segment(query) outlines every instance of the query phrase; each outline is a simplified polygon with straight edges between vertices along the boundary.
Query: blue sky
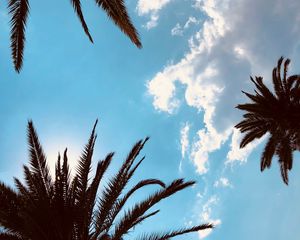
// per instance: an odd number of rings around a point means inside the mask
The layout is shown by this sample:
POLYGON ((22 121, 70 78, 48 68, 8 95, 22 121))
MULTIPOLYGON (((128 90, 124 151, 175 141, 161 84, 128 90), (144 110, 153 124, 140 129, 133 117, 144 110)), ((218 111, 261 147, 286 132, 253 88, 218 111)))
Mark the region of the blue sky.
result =
MULTIPOLYGON (((166 229, 205 222, 213 222, 218 226, 210 233, 185 235, 182 239, 255 239, 297 240, 300 233, 298 226, 300 211, 298 205, 300 194, 298 154, 295 154, 295 163, 290 176, 290 186, 285 186, 281 181, 278 165, 275 158, 271 169, 262 174, 259 170, 260 155, 264 144, 263 140, 253 144, 242 152, 238 147, 240 133, 232 128, 242 115, 233 106, 245 100, 240 90, 252 90, 248 75, 262 75, 267 83, 271 76, 271 70, 279 57, 283 55, 292 59, 290 73, 299 73, 300 2, 296 0, 224 0, 126 0, 131 17, 141 36, 143 47, 140 51, 109 21, 104 13, 91 1, 83 1, 83 9, 95 43, 91 44, 86 37, 68 1, 45 1, 31 0, 31 11, 27 27, 27 37, 24 66, 20 75, 14 72, 10 58, 9 41, 9 18, 3 4, 0 8, 0 49, 1 53, 0 64, 0 180, 11 183, 13 176, 22 176, 22 164, 27 162, 26 128, 27 120, 33 119, 51 166, 56 159, 57 152, 68 147, 72 165, 76 162, 96 117, 100 120, 94 161, 103 158, 109 151, 116 151, 116 157, 108 174, 113 173, 132 146, 137 140, 149 135, 151 139, 143 151, 147 158, 134 179, 156 177, 168 182, 179 177, 197 180, 197 186, 180 193, 160 205, 161 213, 136 229, 137 232, 166 229)), ((136 196, 136 201, 151 192, 152 188, 136 196)))

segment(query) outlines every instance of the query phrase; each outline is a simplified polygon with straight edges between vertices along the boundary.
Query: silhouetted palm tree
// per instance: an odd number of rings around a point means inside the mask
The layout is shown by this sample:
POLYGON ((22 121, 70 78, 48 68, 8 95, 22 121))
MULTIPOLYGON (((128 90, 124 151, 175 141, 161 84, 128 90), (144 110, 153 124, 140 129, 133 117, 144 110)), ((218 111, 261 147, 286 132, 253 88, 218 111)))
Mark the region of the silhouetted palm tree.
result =
MULTIPOLYGON (((9 0, 8 8, 11 15, 11 38, 10 36, 11 42, 12 57, 15 69, 18 73, 21 70, 23 62, 23 55, 25 40, 25 30, 27 19, 29 12, 29 0, 9 0)), ((123 0, 95 0, 97 5, 102 8, 113 21, 131 40, 138 48, 142 47, 139 37, 138 33, 132 23, 128 14, 123 0)), ((77 15, 86 34, 91 42, 94 42, 90 34, 81 9, 81 4, 80 0, 71 0, 71 3, 77 15)))
POLYGON ((269 133, 270 135, 261 157, 261 172, 266 168, 270 168, 273 156, 278 155, 281 173, 283 181, 288 185, 288 171, 292 169, 293 163, 293 151, 300 150, 300 75, 294 75, 287 77, 287 72, 290 59, 285 59, 283 73, 281 73, 281 66, 283 62, 282 56, 278 61, 277 67, 273 68, 273 82, 274 92, 270 91, 263 82, 263 77, 256 77, 255 80, 251 77, 251 81, 256 85, 255 95, 244 92, 253 102, 239 105, 236 107, 247 112, 244 116, 244 120, 239 123, 235 127, 246 133, 240 144, 241 149, 256 138, 261 138, 264 134, 269 133))
MULTIPOLYGON (((15 177, 16 191, 0 182, 0 239, 11 240, 87 240, 120 240, 137 225, 159 212, 159 210, 149 211, 155 204, 188 187, 192 186, 196 182, 177 179, 167 185, 157 179, 147 179, 140 181, 130 189, 124 193, 125 188, 133 175, 144 159, 144 157, 135 164, 136 159, 148 138, 137 142, 134 146, 119 170, 103 187, 100 195, 97 199, 97 191, 104 174, 109 166, 114 154, 110 152, 103 160, 98 162, 96 172, 93 180, 89 176, 94 146, 96 138, 95 129, 97 121, 82 154, 74 177, 71 177, 68 165, 67 150, 65 150, 63 157, 58 156, 55 172, 55 180, 51 179, 44 154, 32 122, 28 123, 28 136, 30 155, 30 167, 24 166, 25 182, 24 184, 15 177), (123 211, 124 206, 128 199, 138 190, 148 185, 156 185, 160 188, 144 200, 136 204, 129 210, 123 211)), ((214 227, 210 223, 187 228, 160 233, 145 234, 139 239, 148 240, 166 240, 178 235, 214 227)))

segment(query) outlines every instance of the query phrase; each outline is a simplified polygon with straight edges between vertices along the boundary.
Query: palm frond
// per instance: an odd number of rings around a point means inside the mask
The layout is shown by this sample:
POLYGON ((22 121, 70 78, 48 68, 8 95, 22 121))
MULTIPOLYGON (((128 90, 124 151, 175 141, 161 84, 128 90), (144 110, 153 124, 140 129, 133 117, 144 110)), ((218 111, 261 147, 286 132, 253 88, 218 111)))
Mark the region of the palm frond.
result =
MULTIPOLYGON (((0 183, 0 230, 1 232, 1 227, 4 228, 12 233, 16 233, 16 232, 20 231, 22 222, 18 214, 21 210, 22 204, 20 197, 13 189, 1 182, 0 183)), ((4 232, 2 236, 4 240, 5 235, 4 232)), ((1 240, 1 236, 0 234, 0 238, 1 240)))
POLYGON ((195 184, 195 182, 191 181, 186 182, 185 183, 183 179, 179 179, 175 180, 169 185, 163 189, 156 192, 143 201, 135 205, 130 211, 126 212, 119 222, 116 225, 114 233, 112 236, 112 240, 116 240, 122 238, 123 235, 127 234, 130 229, 134 227, 137 223, 141 222, 137 221, 140 217, 146 213, 146 211, 162 200, 169 197, 177 192, 182 190, 195 184))
POLYGON ((280 99, 282 98, 285 91, 284 92, 284 88, 281 77, 281 66, 283 59, 283 57, 282 57, 278 60, 277 67, 273 69, 273 75, 272 77, 274 89, 277 97, 280 99))
MULTIPOLYGON (((163 188, 165 188, 165 184, 161 181, 157 179, 146 179, 139 182, 133 187, 121 198, 117 200, 112 208, 112 210, 109 215, 109 216, 106 220, 103 227, 102 228, 105 236, 107 234, 115 220, 117 216, 123 208, 128 199, 138 190, 146 186, 151 185, 158 185, 163 188)), ((155 215, 158 211, 155 212, 155 213, 141 217, 138 221, 140 222, 151 216, 155 215)))
POLYGON ((76 176, 78 180, 78 187, 76 193, 76 203, 78 211, 77 212, 77 224, 78 232, 83 239, 84 234, 87 234, 85 230, 86 229, 86 225, 88 221, 87 216, 86 202, 87 198, 87 192, 89 176, 88 176, 90 172, 93 153, 94 149, 94 145, 97 137, 95 131, 98 121, 97 119, 92 130, 92 132, 81 156, 79 162, 77 169, 77 174, 76 176))
POLYGON ((251 101, 250 103, 240 104, 236 108, 247 112, 243 115, 244 120, 234 126, 242 132, 246 132, 240 144, 240 148, 244 147, 255 139, 260 138, 268 131, 271 135, 267 143, 261 157, 261 172, 266 168, 270 168, 273 156, 276 154, 279 158, 280 169, 283 180, 287 185, 288 181, 288 171, 292 169, 293 163, 293 151, 300 150, 300 136, 299 132, 300 126, 299 121, 295 120, 300 118, 300 75, 287 76, 288 67, 290 63, 290 59, 285 60, 282 56, 277 62, 277 66, 273 69, 272 74, 273 87, 275 92, 275 96, 263 83, 262 77, 256 77, 255 80, 251 77, 251 81, 255 84, 256 89, 254 94, 244 92, 251 101), (282 63, 283 65, 283 75, 282 72, 282 63))
POLYGON ((25 29, 28 15, 29 11, 29 1, 27 0, 9 0, 8 6, 9 12, 10 15, 11 13, 10 25, 11 23, 11 30, 10 34, 12 57, 15 69, 19 74, 23 64, 23 57, 25 41, 25 29))
POLYGON ((284 182, 284 183, 288 185, 288 171, 292 169, 293 160, 292 151, 289 141, 284 137, 282 137, 280 146, 277 150, 277 155, 279 156, 279 160, 281 173, 282 178, 284 182))
POLYGON ((285 88, 285 92, 286 91, 290 90, 288 89, 287 80, 287 75, 288 67, 290 63, 290 59, 286 59, 284 63, 284 69, 283 80, 283 84, 285 88))
POLYGON ((96 139, 97 135, 96 137, 95 131, 97 124, 98 120, 97 120, 94 125, 92 132, 80 158, 79 163, 77 169, 77 174, 76 174, 78 181, 79 186, 78 190, 79 190, 78 196, 78 200, 83 204, 84 199, 86 195, 86 191, 88 186, 88 176, 91 169, 91 163, 93 154, 94 146, 96 139))
POLYGON ((125 5, 124 0, 96 0, 97 5, 103 9, 107 14, 114 22, 131 40, 138 48, 142 47, 141 41, 140 43, 139 35, 137 31, 131 21, 129 16, 125 5))
POLYGON ((81 3, 80 0, 71 0, 71 3, 77 15, 84 30, 86 35, 87 35, 89 39, 93 44, 93 41, 92 36, 91 36, 87 25, 84 18, 81 7, 81 3))
MULTIPOLYGON (((96 136, 95 132, 96 122, 89 140, 81 157, 81 162, 74 177, 70 176, 67 153, 67 148, 63 153, 63 162, 59 153, 55 167, 55 181, 49 180, 49 189, 47 193, 44 179, 48 179, 46 170, 47 166, 46 159, 32 123, 30 121, 28 129, 28 136, 30 149, 30 167, 24 166, 24 184, 15 177, 16 191, 0 182, 0 239, 17 240, 36 240, 45 239, 68 240, 119 240, 138 224, 157 214, 160 210, 150 211, 153 206, 162 200, 192 185, 196 182, 178 179, 166 186, 163 182, 157 179, 146 179, 140 181, 123 194, 127 184, 144 159, 144 157, 135 164, 136 159, 148 139, 142 140, 135 144, 117 173, 108 183, 99 199, 99 208, 95 210, 97 191, 101 181, 112 160, 113 153, 108 154, 104 160, 98 162, 96 173, 90 184, 88 178, 96 136), (142 201, 136 204, 115 222, 115 220, 129 198, 137 191, 149 185, 155 185, 162 187, 142 201)), ((211 227, 213 226, 209 224, 148 236, 156 236, 159 240, 211 227)))
MULTIPOLYGON (((263 78, 261 77, 255 77, 255 81, 251 76, 250 79, 255 85, 257 89, 261 94, 261 95, 265 97, 265 99, 270 101, 274 102, 276 101, 276 97, 274 95, 267 87, 263 82, 263 78)), ((256 90, 255 91, 257 95, 260 95, 256 90)))
POLYGON ((85 230, 84 234, 86 237, 89 233, 89 227, 91 223, 93 218, 92 217, 94 212, 94 208, 96 200, 96 197, 100 182, 104 174, 108 168, 110 164, 113 157, 114 153, 109 153, 103 161, 98 162, 97 171, 96 169, 96 174, 92 182, 87 191, 86 209, 86 215, 87 213, 86 219, 86 223, 85 223, 87 226, 85 230))
POLYGON ((70 183, 70 174, 68 162, 67 151, 67 147, 64 152, 63 161, 63 163, 61 173, 62 182, 63 192, 63 198, 66 199, 69 191, 70 183))
POLYGON ((15 186, 16 186, 18 190, 21 195, 29 197, 30 196, 30 192, 29 191, 26 187, 27 186, 24 186, 18 178, 14 178, 15 186))
POLYGON ((267 142, 261 157, 261 171, 264 171, 265 167, 270 168, 271 166, 272 159, 275 153, 277 144, 276 139, 274 135, 270 136, 267 142))
POLYGON ((196 232, 207 229, 212 229, 214 226, 211 224, 204 224, 202 225, 201 225, 189 228, 185 228, 177 230, 173 230, 169 232, 163 233, 159 233, 145 234, 137 239, 138 240, 167 240, 174 237, 185 234, 193 232, 196 232))
POLYGON ((253 113, 256 113, 257 115, 261 114, 259 115, 268 114, 270 110, 271 109, 267 109, 263 106, 259 105, 255 103, 247 103, 245 104, 239 104, 235 107, 238 109, 246 111, 253 113))
POLYGON ((19 236, 15 234, 3 232, 0 232, 0 240, 23 240, 22 237, 19 236))
POLYGON ((239 124, 235 125, 235 128, 239 128, 242 133, 245 132, 249 131, 256 128, 267 129, 269 124, 267 123, 263 120, 258 118, 259 119, 247 119, 240 122, 239 124))
MULTIPOLYGON (((106 228, 106 223, 111 221, 106 219, 110 219, 111 212, 114 205, 131 177, 132 177, 133 173, 131 168, 136 158, 142 149, 149 138, 147 137, 146 139, 138 141, 131 150, 118 172, 109 182, 103 191, 103 193, 99 201, 99 208, 96 212, 96 227, 94 235, 97 236, 106 228)), ((139 163, 133 168, 136 169, 139 163)))
POLYGON ((58 156, 57 162, 55 168, 55 174, 54 191, 54 201, 58 202, 56 203, 62 202, 63 197, 63 193, 62 176, 61 160, 60 162, 61 158, 60 154, 59 153, 58 156))
POLYGON ((252 130, 245 135, 241 141, 240 146, 240 148, 244 148, 244 147, 255 139, 261 138, 267 131, 267 129, 262 129, 256 128, 252 130))
POLYGON ((51 178, 49 170, 44 152, 40 143, 36 132, 33 125, 32 121, 28 121, 28 139, 30 155, 30 165, 32 173, 35 175, 36 180, 41 182, 45 192, 49 197, 50 192, 51 180, 51 178))

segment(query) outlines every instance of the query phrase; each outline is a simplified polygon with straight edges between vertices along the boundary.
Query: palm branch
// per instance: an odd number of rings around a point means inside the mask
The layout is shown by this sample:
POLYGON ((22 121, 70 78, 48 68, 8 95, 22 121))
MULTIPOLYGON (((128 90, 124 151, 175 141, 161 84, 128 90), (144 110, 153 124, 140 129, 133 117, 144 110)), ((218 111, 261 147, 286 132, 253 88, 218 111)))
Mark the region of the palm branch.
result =
MULTIPOLYGON (((126 191, 126 187, 137 169, 143 161, 144 157, 136 162, 138 156, 148 139, 138 141, 133 147, 118 171, 104 186, 101 194, 97 194, 101 182, 112 160, 114 154, 110 153, 102 160, 98 162, 95 175, 92 179, 90 173, 95 142, 97 120, 94 126, 92 132, 80 158, 74 177, 71 176, 68 163, 67 148, 61 157, 59 153, 55 167, 55 177, 51 179, 45 155, 31 120, 28 124, 28 135, 30 166, 24 166, 24 173, 25 179, 24 183, 15 177, 16 190, 0 182, 0 230, 0 239, 15 240, 38 240, 42 239, 51 240, 103 240, 107 239, 114 240, 119 240, 124 238, 130 230, 133 230, 135 226, 142 223, 147 219, 158 214, 159 210, 151 210, 156 204, 178 192, 194 185, 195 181, 185 181, 179 178, 168 185, 158 179, 142 179, 126 191), (132 208, 125 210, 125 204, 135 192, 149 185, 157 186, 158 190, 140 202, 136 203, 132 208)), ((204 224, 188 228, 173 230, 163 233, 143 234, 142 239, 169 239, 176 236, 214 227, 210 224, 204 224)))
MULTIPOLYGON (((15 70, 19 73, 21 71, 23 64, 24 49, 25 43, 25 30, 30 7, 29 6, 29 0, 9 0, 8 5, 8 10, 11 17, 10 21, 11 29, 10 33, 11 51, 12 58, 15 70)), ((110 19, 112 19, 116 26, 118 26, 130 39, 138 48, 142 47, 139 37, 139 35, 137 31, 132 23, 127 11, 124 0, 96 0, 96 4, 104 10, 107 14, 110 19)), ((81 0, 70 0, 73 8, 78 17, 83 29, 89 39, 93 44, 93 40, 83 14, 82 9, 81 0)))
POLYGON ((131 41, 139 48, 143 47, 140 41, 139 36, 134 26, 131 22, 130 18, 127 12, 124 0, 96 0, 97 5, 103 9, 107 14, 114 22, 131 40, 131 41))
POLYGON ((254 140, 260 138, 268 132, 270 136, 261 157, 261 172, 266 168, 270 168, 273 156, 277 155, 279 159, 280 169, 281 175, 284 183, 288 184, 288 171, 292 169, 293 161, 293 152, 300 149, 300 125, 299 121, 300 117, 300 75, 287 76, 288 67, 290 63, 289 59, 284 60, 281 56, 278 62, 272 73, 273 92, 263 83, 263 77, 256 77, 255 81, 251 76, 251 80, 254 84, 256 88, 254 94, 243 92, 251 101, 250 103, 240 104, 236 107, 246 112, 243 116, 245 118, 239 123, 235 127, 245 134, 240 144, 241 149, 254 140), (282 64, 284 65, 282 74, 282 64))
POLYGON ((92 36, 91 36, 87 25, 84 18, 81 7, 81 3, 80 0, 71 0, 71 3, 79 19, 83 29, 85 33, 88 37, 91 42, 93 43, 93 41, 92 36))
POLYGON ((10 35, 11 45, 12 57, 15 68, 15 70, 19 73, 22 67, 23 63, 24 48, 25 40, 25 29, 28 15, 29 11, 29 1, 27 0, 9 0, 8 6, 9 12, 11 15, 11 21, 10 19, 11 27, 11 37, 10 35))

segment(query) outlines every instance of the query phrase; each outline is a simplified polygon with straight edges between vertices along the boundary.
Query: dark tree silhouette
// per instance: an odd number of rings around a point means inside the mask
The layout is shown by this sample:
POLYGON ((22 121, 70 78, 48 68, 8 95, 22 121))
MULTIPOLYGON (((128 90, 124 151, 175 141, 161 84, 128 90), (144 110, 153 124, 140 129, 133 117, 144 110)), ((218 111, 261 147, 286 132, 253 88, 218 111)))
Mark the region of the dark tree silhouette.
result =
MULTIPOLYGON (((45 156, 32 122, 28 122, 28 137, 30 156, 29 167, 24 165, 25 184, 15 178, 16 190, 0 182, 0 239, 7 240, 107 240, 122 240, 127 233, 148 218, 157 214, 159 210, 149 211, 152 207, 162 200, 186 188, 194 185, 195 181, 185 181, 181 179, 177 179, 167 185, 157 179, 149 179, 141 180, 125 193, 125 188, 144 158, 136 162, 138 156, 148 138, 138 141, 134 146, 118 171, 103 187, 98 197, 97 191, 105 173, 109 166, 114 154, 110 152, 103 160, 98 162, 94 179, 89 176, 96 137, 95 129, 97 122, 95 124, 89 139, 80 158, 75 177, 71 177, 68 164, 67 149, 64 153, 62 158, 59 154, 55 169, 55 180, 51 179, 45 156), (134 193, 148 185, 156 185, 159 189, 144 200, 137 203, 127 211, 123 211, 125 203, 134 193)), ((139 239, 148 240, 166 240, 181 234, 212 228, 212 224, 203 224, 197 226, 168 231, 164 233, 143 234, 139 239)))
MULTIPOLYGON (((11 37, 10 35, 11 43, 12 57, 15 69, 18 72, 20 72, 23 64, 23 56, 25 41, 25 30, 27 19, 29 12, 29 0, 9 0, 8 7, 11 18, 10 22, 11 24, 11 37)), ((132 23, 130 18, 127 12, 126 7, 123 0, 95 0, 97 5, 102 8, 113 21, 131 40, 138 48, 142 47, 139 37, 139 35, 137 31, 132 23)), ((93 43, 93 40, 86 23, 82 12, 80 0, 71 0, 71 3, 78 17, 83 28, 90 41, 93 43)))
POLYGON ((292 169, 293 163, 293 152, 300 149, 300 79, 300 75, 294 75, 287 77, 287 72, 290 59, 285 60, 281 57, 278 61, 277 67, 274 68, 272 77, 274 90, 273 93, 263 82, 263 77, 256 77, 255 80, 251 77, 251 81, 256 85, 255 94, 251 94, 243 92, 252 102, 238 105, 237 108, 247 112, 244 116, 244 120, 239 123, 235 127, 246 133, 239 146, 242 148, 255 139, 260 138, 267 133, 270 134, 261 157, 261 172, 266 168, 270 168, 273 156, 278 155, 281 173, 284 183, 288 184, 288 171, 292 169), (283 74, 280 70, 283 62, 283 74))

